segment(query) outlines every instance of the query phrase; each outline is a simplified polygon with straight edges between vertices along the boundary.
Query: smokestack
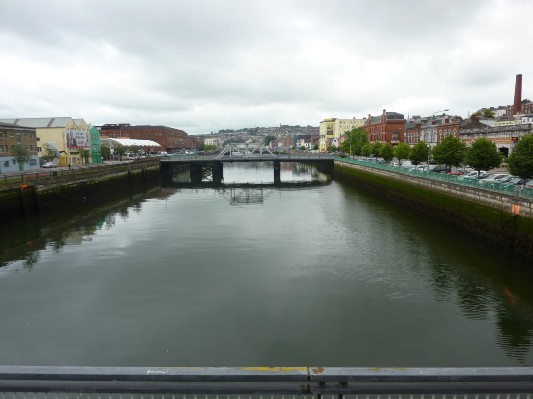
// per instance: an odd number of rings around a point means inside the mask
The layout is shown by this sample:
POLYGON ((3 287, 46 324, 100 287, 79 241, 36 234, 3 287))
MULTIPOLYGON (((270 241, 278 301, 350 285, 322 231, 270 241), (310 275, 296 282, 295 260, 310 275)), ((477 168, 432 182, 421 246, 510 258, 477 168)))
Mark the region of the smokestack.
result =
POLYGON ((521 103, 522 79, 522 75, 517 73, 516 77, 515 92, 513 110, 513 115, 521 113, 521 103))

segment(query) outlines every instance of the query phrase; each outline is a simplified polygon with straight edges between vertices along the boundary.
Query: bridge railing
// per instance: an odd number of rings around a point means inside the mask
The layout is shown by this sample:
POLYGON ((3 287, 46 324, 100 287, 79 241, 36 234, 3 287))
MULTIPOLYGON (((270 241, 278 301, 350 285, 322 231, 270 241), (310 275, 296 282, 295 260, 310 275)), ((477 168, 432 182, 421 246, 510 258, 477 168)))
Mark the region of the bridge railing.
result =
POLYGON ((95 399, 127 399, 224 398, 232 399, 245 398, 262 399, 296 397, 303 398, 419 399, 529 399, 533 393, 533 369, 528 367, 520 368, 335 368, 307 367, 207 368, 171 368, 167 367, 145 368, 55 367, 14 367, 0 366, 0 399, 74 398, 95 399))

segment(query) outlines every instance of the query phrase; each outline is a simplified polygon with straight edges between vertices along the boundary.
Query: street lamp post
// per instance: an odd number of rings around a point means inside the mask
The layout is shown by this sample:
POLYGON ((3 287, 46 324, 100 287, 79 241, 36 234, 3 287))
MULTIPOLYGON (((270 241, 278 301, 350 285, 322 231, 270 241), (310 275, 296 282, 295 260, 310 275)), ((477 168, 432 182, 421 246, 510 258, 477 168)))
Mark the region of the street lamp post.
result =
MULTIPOLYGON (((428 137, 428 146, 427 163, 429 168, 430 156, 430 150, 431 148, 430 143, 429 143, 432 132, 432 128, 430 126, 428 137)), ((447 112, 450 110, 448 109, 443 109, 445 110, 436 111, 432 113, 432 122, 434 119, 435 114, 442 112, 447 112)), ((435 132, 435 142, 437 142, 437 135, 435 132)))

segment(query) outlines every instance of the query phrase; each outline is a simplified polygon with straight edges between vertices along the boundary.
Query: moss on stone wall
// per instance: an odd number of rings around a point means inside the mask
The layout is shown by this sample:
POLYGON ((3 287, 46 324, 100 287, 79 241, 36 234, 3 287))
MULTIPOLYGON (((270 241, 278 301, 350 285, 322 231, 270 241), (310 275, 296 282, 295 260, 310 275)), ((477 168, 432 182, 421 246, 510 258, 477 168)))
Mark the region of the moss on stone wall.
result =
POLYGON ((523 259, 533 264, 533 219, 525 217, 514 216, 504 210, 450 195, 419 185, 382 174, 376 174, 362 169, 336 164, 335 175, 337 179, 362 186, 394 199, 395 201, 410 207, 442 222, 452 226, 459 231, 466 233, 484 241, 491 246, 503 249, 513 256, 523 259))
POLYGON ((84 202, 95 197, 99 197, 114 193, 126 192, 134 187, 143 186, 150 182, 160 180, 159 167, 137 168, 128 172, 75 182, 47 186, 42 188, 30 187, 23 190, 19 189, 0 191, 0 221, 6 221, 48 211, 66 206, 70 206, 84 202))

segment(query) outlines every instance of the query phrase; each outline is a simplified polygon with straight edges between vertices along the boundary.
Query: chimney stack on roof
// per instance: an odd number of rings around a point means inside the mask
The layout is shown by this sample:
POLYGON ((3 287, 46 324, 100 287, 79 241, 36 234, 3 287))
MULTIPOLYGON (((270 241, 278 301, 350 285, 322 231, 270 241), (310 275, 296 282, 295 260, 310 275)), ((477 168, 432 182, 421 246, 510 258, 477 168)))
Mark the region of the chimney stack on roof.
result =
POLYGON ((515 92, 513 110, 513 115, 521 113, 521 103, 522 79, 522 75, 517 73, 516 77, 515 92))

